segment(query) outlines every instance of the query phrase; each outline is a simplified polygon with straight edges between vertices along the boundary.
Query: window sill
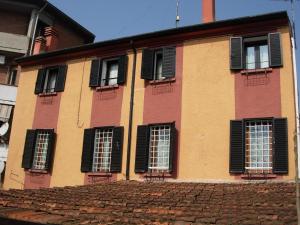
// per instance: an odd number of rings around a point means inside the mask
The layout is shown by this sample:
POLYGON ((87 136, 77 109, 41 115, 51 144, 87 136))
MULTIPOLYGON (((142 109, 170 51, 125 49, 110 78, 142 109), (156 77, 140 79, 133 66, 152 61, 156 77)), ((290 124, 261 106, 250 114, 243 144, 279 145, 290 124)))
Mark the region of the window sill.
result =
POLYGON ((250 173, 246 173, 248 174, 243 174, 241 175, 241 179, 249 180, 253 180, 253 179, 257 180, 264 179, 273 179, 277 178, 277 175, 275 174, 266 174, 250 173))
POLYGON ((52 96, 56 96, 57 94, 57 92, 51 92, 49 93, 42 93, 38 94, 39 97, 43 97, 52 96))
POLYGON ((150 81, 149 83, 152 85, 160 84, 165 83, 171 83, 176 81, 176 78, 166 78, 168 79, 154 80, 150 81))
POLYGON ((45 170, 29 169, 28 171, 31 173, 37 173, 42 174, 46 174, 49 172, 45 170))
POLYGON ((89 177, 112 177, 112 173, 108 172, 88 172, 87 175, 89 177))
POLYGON ((119 87, 119 85, 117 84, 113 85, 106 86, 96 87, 96 91, 101 91, 115 89, 119 87))
POLYGON ((143 175, 144 178, 171 178, 172 176, 173 175, 169 172, 164 172, 166 173, 162 172, 156 172, 152 173, 148 172, 143 175))
POLYGON ((266 73, 271 73, 273 71, 272 68, 266 68, 264 69, 252 69, 242 70, 241 73, 243 75, 249 75, 256 74, 261 73, 259 74, 263 73, 268 74, 266 73))

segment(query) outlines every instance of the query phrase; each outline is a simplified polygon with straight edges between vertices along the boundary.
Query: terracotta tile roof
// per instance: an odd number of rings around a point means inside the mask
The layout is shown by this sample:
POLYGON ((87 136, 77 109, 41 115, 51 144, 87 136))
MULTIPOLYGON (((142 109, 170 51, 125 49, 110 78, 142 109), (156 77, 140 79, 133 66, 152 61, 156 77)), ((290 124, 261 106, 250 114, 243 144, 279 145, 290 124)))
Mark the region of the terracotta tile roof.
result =
POLYGON ((34 222, 57 224, 172 224, 180 225, 199 224, 265 224, 280 225, 297 224, 295 189, 295 183, 247 183, 215 184, 193 183, 175 183, 163 182, 159 183, 137 182, 132 181, 128 182, 119 182, 86 186, 31 190, 18 190, 0 191, 0 217, 16 219, 34 222))

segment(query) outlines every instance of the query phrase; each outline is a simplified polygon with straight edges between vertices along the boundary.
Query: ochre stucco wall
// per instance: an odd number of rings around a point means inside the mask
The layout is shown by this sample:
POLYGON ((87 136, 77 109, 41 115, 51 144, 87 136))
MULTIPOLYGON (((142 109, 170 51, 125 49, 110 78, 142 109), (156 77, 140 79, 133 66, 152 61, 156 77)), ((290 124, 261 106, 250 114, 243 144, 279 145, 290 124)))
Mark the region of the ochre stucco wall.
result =
POLYGON ((234 77, 229 68, 229 37, 220 37, 216 38, 210 38, 185 42, 183 53, 183 79, 182 84, 181 141, 179 162, 178 177, 179 180, 194 180, 217 179, 224 180, 233 179, 229 174, 229 121, 235 118, 234 77))
POLYGON ((25 172, 21 166, 23 152, 25 140, 26 132, 27 129, 31 129, 32 127, 35 109, 36 97, 33 93, 34 93, 35 84, 37 75, 37 68, 29 68, 27 69, 23 69, 22 73, 20 77, 17 97, 16 101, 17 103, 15 107, 12 129, 8 154, 8 158, 5 176, 4 185, 3 184, 4 189, 12 188, 16 188, 18 189, 23 188, 25 172))

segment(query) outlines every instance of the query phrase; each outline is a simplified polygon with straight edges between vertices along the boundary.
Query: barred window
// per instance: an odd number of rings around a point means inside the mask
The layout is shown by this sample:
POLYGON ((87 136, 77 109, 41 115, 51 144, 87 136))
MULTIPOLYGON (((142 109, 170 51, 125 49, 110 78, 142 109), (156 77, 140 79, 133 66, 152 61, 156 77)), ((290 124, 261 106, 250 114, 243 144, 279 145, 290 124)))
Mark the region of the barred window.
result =
POLYGON ((40 170, 44 170, 45 168, 46 161, 47 157, 47 152, 50 138, 50 134, 49 132, 41 131, 37 133, 37 137, 36 140, 34 153, 33 164, 32 168, 35 169, 40 170))
POLYGON ((170 125, 155 125, 157 126, 152 126, 151 125, 150 130, 149 161, 149 169, 156 172, 165 171, 169 169, 169 165, 170 145, 170 133, 171 129, 170 125))
POLYGON ((272 145, 273 137, 273 126, 271 121, 262 120, 260 121, 252 121, 246 122, 245 129, 246 129, 245 133, 246 147, 246 169, 248 172, 261 173, 272 173, 272 159, 273 143, 272 145))
POLYGON ((94 150, 93 158, 92 171, 95 172, 109 172, 110 170, 111 161, 112 143, 113 133, 113 129, 96 129, 95 133, 94 150))

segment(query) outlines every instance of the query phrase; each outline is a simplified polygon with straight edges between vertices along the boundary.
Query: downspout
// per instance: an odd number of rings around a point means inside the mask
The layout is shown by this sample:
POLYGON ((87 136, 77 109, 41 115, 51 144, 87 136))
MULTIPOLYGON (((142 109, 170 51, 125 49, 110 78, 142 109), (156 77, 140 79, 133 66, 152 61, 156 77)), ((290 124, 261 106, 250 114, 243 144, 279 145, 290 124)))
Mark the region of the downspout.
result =
POLYGON ((134 55, 133 61, 132 76, 131 86, 130 105, 129 117, 128 134, 127 152, 126 169, 126 180, 129 180, 130 178, 130 166, 131 148, 132 130, 133 115, 134 99, 135 82, 136 70, 136 64, 137 52, 132 40, 130 42, 134 55))
POLYGON ((37 12, 36 21, 35 19, 34 31, 31 38, 31 43, 29 55, 32 55, 34 43, 35 40, 34 39, 36 32, 38 22, 40 14, 40 12, 41 14, 43 10, 47 7, 48 3, 47 1, 44 6, 37 12))

